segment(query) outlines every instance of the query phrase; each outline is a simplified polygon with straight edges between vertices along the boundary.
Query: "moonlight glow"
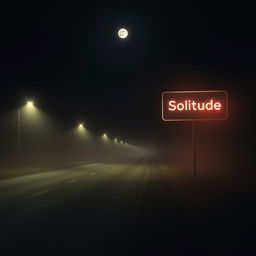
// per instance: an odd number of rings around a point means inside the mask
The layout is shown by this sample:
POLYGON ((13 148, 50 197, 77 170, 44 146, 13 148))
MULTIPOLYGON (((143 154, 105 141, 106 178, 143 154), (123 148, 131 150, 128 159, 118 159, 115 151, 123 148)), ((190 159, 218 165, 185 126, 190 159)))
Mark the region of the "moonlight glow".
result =
POLYGON ((127 29, 123 28, 121 28, 118 32, 118 36, 122 39, 123 39, 127 38, 128 34, 128 33, 127 29))

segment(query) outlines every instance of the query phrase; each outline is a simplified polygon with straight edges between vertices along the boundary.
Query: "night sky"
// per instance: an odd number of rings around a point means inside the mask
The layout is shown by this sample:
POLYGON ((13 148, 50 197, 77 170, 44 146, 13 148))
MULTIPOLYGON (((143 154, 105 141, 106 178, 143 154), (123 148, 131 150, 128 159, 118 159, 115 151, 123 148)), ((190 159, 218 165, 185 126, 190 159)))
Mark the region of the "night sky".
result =
POLYGON ((54 119, 65 129, 73 126, 80 120, 84 120, 88 127, 97 134, 107 130, 112 135, 124 138, 133 143, 157 142, 167 134, 171 124, 164 124, 161 119, 161 92, 165 90, 185 89, 189 87, 178 88, 170 81, 189 75, 203 77, 218 81, 214 88, 206 84, 190 89, 227 89, 232 95, 231 105, 242 106, 244 113, 231 112, 231 123, 234 116, 234 123, 243 119, 246 127, 250 127, 250 120, 254 118, 254 111, 248 112, 252 104, 255 75, 256 42, 255 29, 255 9, 246 1, 194 1, 142 2, 136 1, 133 5, 131 1, 112 3, 105 1, 88 2, 75 0, 74 1, 21 1, 13 2, 7 1, 1 6, 0 81, 2 89, 1 106, 1 113, 17 108, 28 98, 32 98, 38 106, 54 119), (117 36, 117 30, 123 26, 129 30, 128 40, 120 40, 117 36))

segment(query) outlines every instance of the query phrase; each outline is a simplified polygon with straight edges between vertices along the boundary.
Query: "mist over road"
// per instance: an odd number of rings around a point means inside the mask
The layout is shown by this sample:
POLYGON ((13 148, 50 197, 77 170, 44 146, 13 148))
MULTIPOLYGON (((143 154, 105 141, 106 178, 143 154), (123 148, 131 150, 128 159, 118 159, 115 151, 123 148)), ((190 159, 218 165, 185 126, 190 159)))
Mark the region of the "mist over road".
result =
POLYGON ((220 187, 209 186, 209 184, 191 182, 169 183, 162 173, 160 165, 150 159, 134 160, 116 162, 111 159, 107 162, 89 163, 70 168, 42 172, 0 180, 0 227, 1 255, 166 255, 166 253, 176 255, 184 255, 190 251, 202 255, 228 255, 239 249, 251 249, 250 240, 247 240, 248 244, 239 244, 241 237, 250 237, 250 228, 249 221, 253 219, 255 211, 245 217, 243 210, 250 206, 243 199, 249 200, 247 196, 236 198, 234 194, 220 187))
POLYGON ((23 252, 29 255, 60 255, 79 252, 102 253, 113 250, 113 243, 116 239, 120 240, 122 234, 128 231, 138 213, 136 208, 137 202, 148 164, 144 161, 134 162, 128 163, 92 163, 72 168, 27 175, 0 181, 0 195, 1 251, 9 255, 16 255, 23 252))

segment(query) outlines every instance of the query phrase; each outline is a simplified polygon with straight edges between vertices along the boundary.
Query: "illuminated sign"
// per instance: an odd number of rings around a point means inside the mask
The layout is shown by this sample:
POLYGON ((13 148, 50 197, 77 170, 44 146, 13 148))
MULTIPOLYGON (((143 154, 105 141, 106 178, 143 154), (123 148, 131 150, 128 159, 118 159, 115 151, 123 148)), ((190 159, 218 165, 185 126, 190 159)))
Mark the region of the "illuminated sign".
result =
POLYGON ((228 118, 228 99, 227 92, 222 90, 217 90, 213 91, 168 91, 162 93, 162 119, 165 121, 183 121, 206 120, 224 120, 228 118))

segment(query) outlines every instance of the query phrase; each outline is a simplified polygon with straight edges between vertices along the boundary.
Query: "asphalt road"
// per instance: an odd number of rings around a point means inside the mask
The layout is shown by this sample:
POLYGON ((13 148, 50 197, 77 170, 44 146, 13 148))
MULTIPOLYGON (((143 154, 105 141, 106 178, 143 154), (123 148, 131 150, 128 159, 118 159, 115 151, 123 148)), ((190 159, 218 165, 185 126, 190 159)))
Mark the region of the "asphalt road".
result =
POLYGON ((237 199, 236 195, 219 187, 214 195, 208 185, 186 183, 171 185, 162 174, 158 165, 152 161, 142 160, 117 163, 112 162, 104 163, 92 163, 73 168, 50 171, 2 180, 0 184, 0 255, 189 255, 233 255, 237 252, 253 251, 253 223, 255 212, 248 202, 254 198, 246 196, 237 199), (200 197, 202 191, 206 194, 204 198, 200 197), (245 204, 244 199, 250 200, 245 204))

